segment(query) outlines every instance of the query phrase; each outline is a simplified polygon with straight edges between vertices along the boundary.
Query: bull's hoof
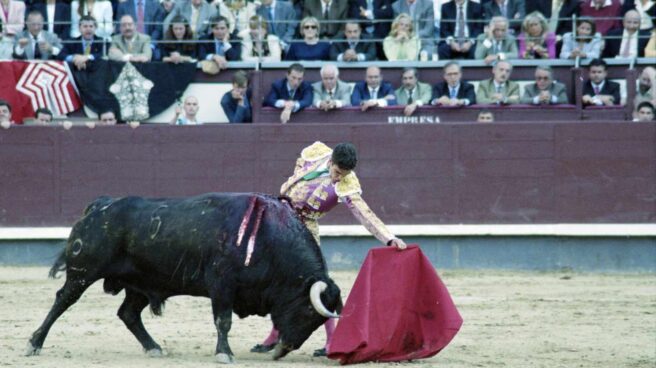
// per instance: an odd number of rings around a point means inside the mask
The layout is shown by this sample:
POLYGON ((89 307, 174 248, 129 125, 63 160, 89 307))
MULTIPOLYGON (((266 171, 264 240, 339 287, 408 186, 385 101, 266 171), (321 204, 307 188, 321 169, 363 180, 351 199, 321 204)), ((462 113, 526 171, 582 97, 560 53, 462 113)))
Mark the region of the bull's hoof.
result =
POLYGON ((155 358, 162 357, 163 355, 163 353, 161 349, 154 348, 146 351, 147 356, 155 358))
POLYGON ((234 356, 227 354, 223 353, 219 353, 215 355, 215 357, 218 363, 225 364, 231 364, 235 363, 235 361, 234 356))
POLYGON ((274 349, 276 345, 275 343, 270 345, 258 344, 254 346, 254 347, 250 349, 251 352, 260 353, 265 353, 270 351, 274 349))
POLYGON ((25 354, 25 356, 35 356, 40 354, 41 348, 37 348, 33 346, 31 342, 28 342, 27 348, 25 354))

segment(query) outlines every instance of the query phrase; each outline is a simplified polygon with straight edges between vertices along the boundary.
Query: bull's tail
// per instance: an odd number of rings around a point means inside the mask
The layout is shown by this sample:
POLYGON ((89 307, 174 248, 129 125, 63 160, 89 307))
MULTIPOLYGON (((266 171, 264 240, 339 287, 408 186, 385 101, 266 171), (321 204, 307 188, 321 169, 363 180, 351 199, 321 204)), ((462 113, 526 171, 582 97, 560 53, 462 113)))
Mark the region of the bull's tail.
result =
POLYGON ((66 261, 65 248, 60 251, 60 253, 56 260, 51 268, 49 272, 49 277, 52 278, 56 278, 58 273, 66 270, 66 261))

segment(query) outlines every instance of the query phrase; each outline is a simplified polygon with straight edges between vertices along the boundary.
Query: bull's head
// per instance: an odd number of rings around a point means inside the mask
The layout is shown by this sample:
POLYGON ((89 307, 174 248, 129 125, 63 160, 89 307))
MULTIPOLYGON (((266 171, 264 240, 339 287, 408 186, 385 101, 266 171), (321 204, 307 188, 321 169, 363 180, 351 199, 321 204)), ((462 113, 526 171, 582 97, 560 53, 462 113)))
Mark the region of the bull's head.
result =
POLYGON ((289 309, 276 325, 280 332, 280 340, 276 347, 273 356, 276 360, 285 356, 291 351, 299 348, 310 336, 319 327, 329 318, 338 318, 342 308, 342 304, 339 289, 332 279, 329 278, 325 281, 319 280, 311 283, 305 295, 300 302, 289 306, 289 309))

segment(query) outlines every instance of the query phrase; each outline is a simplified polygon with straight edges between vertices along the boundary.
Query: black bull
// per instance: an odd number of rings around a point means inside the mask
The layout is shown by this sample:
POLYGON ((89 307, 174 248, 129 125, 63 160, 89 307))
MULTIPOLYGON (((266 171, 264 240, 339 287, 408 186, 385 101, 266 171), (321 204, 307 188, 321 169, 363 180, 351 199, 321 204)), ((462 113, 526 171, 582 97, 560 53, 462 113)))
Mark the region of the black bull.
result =
POLYGON ((325 261, 312 235, 286 202, 264 194, 208 194, 184 199, 148 199, 133 197, 117 199, 102 196, 88 206, 83 216, 73 227, 65 249, 50 271, 51 277, 64 268, 66 272, 66 284, 57 292, 55 302, 43 323, 33 334, 29 342, 27 355, 38 354, 51 326, 64 311, 77 301, 86 289, 97 280, 104 279, 104 291, 115 294, 125 289, 125 298, 117 314, 148 353, 154 355, 161 355, 161 348, 146 331, 141 320, 141 313, 148 304, 155 315, 161 314, 161 306, 168 297, 179 295, 205 296, 210 298, 218 337, 216 352, 217 360, 224 363, 233 362, 233 355, 227 340, 233 311, 241 318, 254 314, 262 316, 269 314, 280 335, 273 357, 277 359, 300 347, 313 331, 326 321, 331 311, 341 311, 340 290, 328 275, 325 261))

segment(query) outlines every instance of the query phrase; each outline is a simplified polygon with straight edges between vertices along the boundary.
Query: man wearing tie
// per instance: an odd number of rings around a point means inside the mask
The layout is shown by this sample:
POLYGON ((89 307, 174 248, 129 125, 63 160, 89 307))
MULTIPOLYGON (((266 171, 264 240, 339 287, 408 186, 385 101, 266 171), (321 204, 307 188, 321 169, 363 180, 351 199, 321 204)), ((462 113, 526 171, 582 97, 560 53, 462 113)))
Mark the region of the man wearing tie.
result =
POLYGON ((361 110, 364 111, 374 107, 383 107, 396 105, 396 99, 392 85, 390 83, 383 80, 380 68, 376 66, 371 66, 366 69, 365 81, 356 82, 351 97, 351 106, 361 106, 361 110))
POLYGON ((335 109, 339 109, 345 106, 350 106, 350 101, 351 89, 349 85, 339 79, 339 71, 336 65, 332 64, 325 64, 320 70, 321 81, 312 84, 313 90, 313 105, 317 108, 326 111, 335 109))
POLYGON ((220 70, 226 69, 229 61, 235 61, 240 60, 241 54, 241 46, 240 42, 236 41, 236 35, 229 32, 230 25, 228 20, 224 16, 215 16, 210 19, 211 33, 200 38, 199 41, 199 59, 214 61, 220 70))
POLYGON ((363 40, 360 23, 353 21, 348 21, 344 27, 344 33, 337 36, 338 39, 344 38, 347 40, 343 42, 333 42, 331 46, 330 55, 331 60, 343 62, 371 61, 376 59, 376 49, 374 43, 367 39, 363 40))
POLYGON ((272 84, 271 89, 264 102, 264 106, 274 107, 282 110, 280 119, 283 124, 288 122, 292 113, 298 112, 311 105, 313 97, 312 87, 310 83, 303 80, 305 68, 299 63, 294 63, 289 66, 286 78, 281 79, 276 81, 272 84))
POLYGON ((452 106, 468 106, 476 103, 476 96, 473 84, 461 80, 462 74, 460 65, 456 62, 453 61, 448 63, 444 66, 443 73, 444 82, 438 83, 433 89, 433 99, 431 105, 452 106))
MULTIPOLYGON (((151 41, 161 40, 163 35, 162 29, 162 23, 165 18, 164 8, 155 0, 126 0, 119 2, 115 19, 120 19, 123 15, 128 14, 132 16, 136 24, 137 32, 151 36, 151 41)), ((117 28, 116 32, 119 32, 118 26, 117 28)))
POLYGON ((607 63, 602 59, 593 59, 589 65, 589 79, 584 83, 582 101, 583 105, 606 106, 619 105, 621 102, 620 89, 620 85, 617 83, 606 79, 607 75, 607 63))
POLYGON ((641 19, 640 14, 634 10, 630 10, 623 16, 623 27, 609 31, 606 37, 603 58, 629 58, 644 57, 645 49, 652 30, 639 30, 641 19))
POLYGON ((61 42, 57 35, 47 31, 43 30, 43 15, 38 11, 31 11, 27 18, 27 29, 16 36, 16 42, 14 46, 13 58, 19 60, 45 60, 54 59, 60 52, 62 48, 61 42))
POLYGON ((150 37, 146 35, 137 32, 134 19, 131 15, 125 14, 120 19, 120 27, 121 33, 112 37, 112 44, 109 50, 109 59, 118 61, 133 62, 149 62, 152 58, 152 50, 150 46, 151 42, 150 37))
POLYGON ((508 33, 508 20, 502 16, 495 16, 490 21, 487 33, 481 33, 477 38, 475 52, 475 58, 478 60, 482 59, 488 65, 497 60, 518 59, 518 51, 516 38, 508 33))
POLYGON ((479 22, 484 18, 483 10, 480 4, 467 0, 453 0, 442 5, 440 29, 440 38, 442 39, 438 46, 439 59, 453 59, 457 58, 474 59, 475 41, 478 36, 483 30, 483 24, 479 22))
POLYGON ((257 9, 256 14, 261 16, 266 19, 269 27, 268 33, 275 35, 280 39, 283 49, 287 50, 295 34, 298 21, 297 22, 295 10, 289 1, 267 0, 262 0, 262 5, 257 9))
POLYGON ((97 24, 95 19, 89 15, 85 15, 80 18, 79 25, 81 36, 73 39, 64 45, 63 49, 59 54, 58 59, 66 61, 75 65, 77 69, 85 69, 88 61, 102 58, 103 48, 103 40, 95 35, 97 24))
POLYGON ((402 76, 402 87, 401 87, 395 91, 396 100, 399 105, 406 105, 404 112, 404 116, 410 116, 416 111, 417 107, 430 104, 432 93, 432 89, 430 85, 426 83, 419 82, 416 68, 407 67, 403 69, 402 76))
POLYGON ((476 99, 479 104, 493 104, 502 105, 519 103, 520 99, 518 83, 509 80, 512 70, 512 65, 507 61, 499 61, 494 64, 492 71, 494 77, 480 82, 477 90, 476 99))

